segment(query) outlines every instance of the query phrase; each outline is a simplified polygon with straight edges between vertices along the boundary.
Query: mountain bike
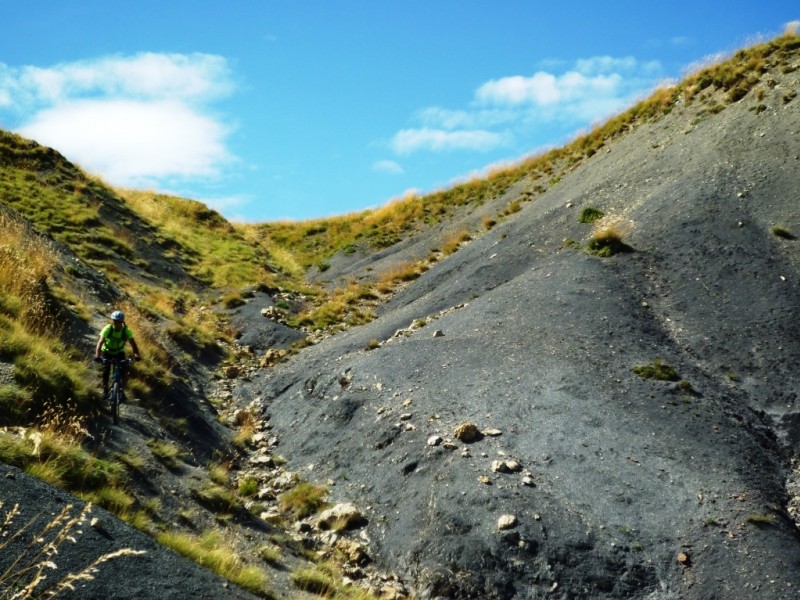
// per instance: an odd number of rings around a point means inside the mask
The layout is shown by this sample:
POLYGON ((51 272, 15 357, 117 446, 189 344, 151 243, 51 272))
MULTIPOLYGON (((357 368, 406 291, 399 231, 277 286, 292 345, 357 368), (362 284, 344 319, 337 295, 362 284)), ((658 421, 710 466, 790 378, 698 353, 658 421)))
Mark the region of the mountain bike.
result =
POLYGON ((125 373, 129 367, 136 360, 133 358, 102 358, 102 365, 111 365, 110 382, 108 397, 114 425, 118 424, 119 420, 119 406, 124 400, 123 382, 125 373))

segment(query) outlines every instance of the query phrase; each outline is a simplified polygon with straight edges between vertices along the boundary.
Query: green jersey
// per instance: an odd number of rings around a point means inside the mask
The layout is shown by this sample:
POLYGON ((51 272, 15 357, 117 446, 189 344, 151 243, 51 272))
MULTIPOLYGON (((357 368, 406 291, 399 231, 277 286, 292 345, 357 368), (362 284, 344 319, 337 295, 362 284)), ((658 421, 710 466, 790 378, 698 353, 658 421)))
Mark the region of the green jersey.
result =
POLYGON ((101 332, 101 336, 104 340, 100 350, 109 354, 118 354, 123 352, 126 342, 134 338, 133 331, 125 324, 117 331, 112 324, 107 324, 101 332))

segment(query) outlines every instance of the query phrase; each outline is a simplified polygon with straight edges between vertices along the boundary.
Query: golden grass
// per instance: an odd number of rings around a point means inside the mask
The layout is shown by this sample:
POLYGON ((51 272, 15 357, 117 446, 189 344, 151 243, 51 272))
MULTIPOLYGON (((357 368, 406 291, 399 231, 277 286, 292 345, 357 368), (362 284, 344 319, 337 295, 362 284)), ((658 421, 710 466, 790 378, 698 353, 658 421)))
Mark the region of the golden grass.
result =
POLYGON ((0 312, 6 312, 31 326, 35 325, 41 330, 41 323, 54 324, 48 310, 48 292, 47 281, 57 262, 57 257, 49 242, 33 233, 23 222, 0 211, 0 293, 0 312))
POLYGON ((161 544, 170 548, 192 560, 198 564, 213 571, 223 577, 256 594, 263 595, 267 592, 268 576, 264 570, 258 567, 246 565, 242 559, 236 552, 231 542, 225 538, 221 530, 210 530, 198 536, 177 532, 164 532, 157 534, 156 538, 161 544))
POLYGON ((237 447, 244 448, 249 444, 255 434, 258 423, 258 417, 250 410, 245 409, 237 412, 235 421, 237 428, 232 441, 237 447))
POLYGON ((325 499, 327 495, 327 491, 324 487, 314 485, 306 482, 300 482, 293 488, 282 494, 278 497, 279 508, 285 513, 298 520, 304 518, 313 514, 325 506, 325 499))
MULTIPOLYGON (((58 569, 59 549, 66 543, 80 543, 80 537, 88 525, 92 506, 89 502, 76 515, 72 504, 67 505, 57 514, 45 522, 35 518, 18 527, 14 524, 20 513, 18 504, 6 510, 4 515, 0 516, 0 552, 6 552, 11 543, 24 536, 31 540, 21 550, 17 549, 13 560, 0 575, 0 599, 29 600, 40 598, 52 598, 64 592, 74 592, 77 584, 93 580, 103 564, 120 557, 142 555, 146 552, 126 548, 103 554, 78 571, 61 577, 52 575, 58 569)), ((0 510, 5 507, 0 500, 0 510)))
POLYGON ((458 231, 454 232, 447 236, 442 244, 442 252, 447 256, 457 251, 462 244, 472 239, 470 234, 467 230, 463 229, 458 231))

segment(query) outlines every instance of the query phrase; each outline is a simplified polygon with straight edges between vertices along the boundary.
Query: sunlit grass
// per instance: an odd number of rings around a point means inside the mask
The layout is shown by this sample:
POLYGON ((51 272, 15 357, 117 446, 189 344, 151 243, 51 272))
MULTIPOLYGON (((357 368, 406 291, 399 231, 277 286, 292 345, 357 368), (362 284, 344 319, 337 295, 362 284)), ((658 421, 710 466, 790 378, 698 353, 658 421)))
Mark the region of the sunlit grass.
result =
POLYGON ((198 536, 177 532, 164 532, 157 534, 156 538, 162 545, 166 546, 245 589, 259 595, 263 595, 268 592, 267 587, 269 579, 266 571, 258 567, 245 564, 241 557, 237 554, 221 532, 217 530, 210 530, 198 536))
POLYGON ((327 490, 323 487, 314 485, 306 482, 301 482, 291 489, 279 496, 278 500, 280 509, 284 512, 289 514, 295 519, 301 519, 313 514, 325 506, 325 499, 327 495, 327 490))

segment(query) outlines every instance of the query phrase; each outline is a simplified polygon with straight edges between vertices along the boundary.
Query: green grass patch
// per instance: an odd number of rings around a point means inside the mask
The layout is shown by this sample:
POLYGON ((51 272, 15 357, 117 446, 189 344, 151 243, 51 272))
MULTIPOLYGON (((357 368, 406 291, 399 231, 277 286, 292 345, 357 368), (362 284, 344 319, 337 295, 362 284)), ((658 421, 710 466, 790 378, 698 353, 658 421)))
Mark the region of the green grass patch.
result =
POLYGON ((311 483, 303 482, 298 484, 293 488, 285 492, 278 497, 279 508, 285 513, 287 513, 293 518, 297 520, 307 517, 317 512, 325 506, 325 499, 327 495, 327 490, 323 487, 310 484, 311 483))
POLYGON ((182 464, 182 460, 185 454, 183 450, 177 445, 171 442, 160 440, 149 440, 147 444, 151 452, 152 456, 171 470, 176 470, 180 468, 182 464))
POLYGON ((157 534, 156 538, 162 545, 166 546, 245 589, 260 596, 270 595, 267 587, 269 579, 266 571, 258 567, 246 565, 241 557, 236 554, 231 545, 225 539, 221 532, 214 530, 206 532, 199 536, 176 532, 164 532, 157 534))
POLYGON ((581 212, 578 219, 579 222, 587 224, 596 222, 604 216, 605 216, 605 213, 598 209, 593 207, 585 207, 581 212))
POLYGON ((642 377, 648 379, 653 379, 663 381, 678 381, 680 378, 674 368, 665 363, 662 359, 656 357, 652 362, 642 365, 638 365, 633 368, 633 372, 642 377))

